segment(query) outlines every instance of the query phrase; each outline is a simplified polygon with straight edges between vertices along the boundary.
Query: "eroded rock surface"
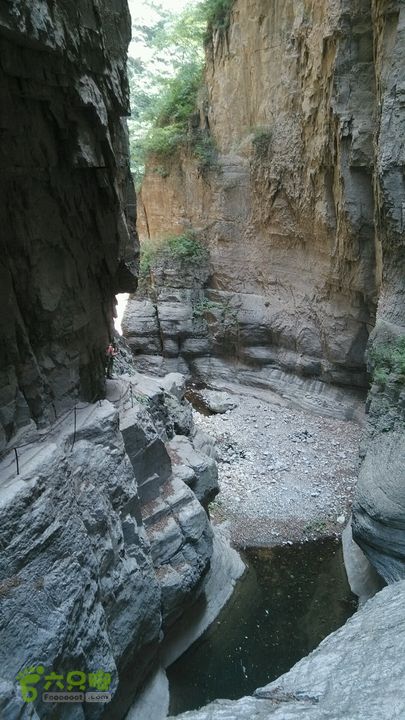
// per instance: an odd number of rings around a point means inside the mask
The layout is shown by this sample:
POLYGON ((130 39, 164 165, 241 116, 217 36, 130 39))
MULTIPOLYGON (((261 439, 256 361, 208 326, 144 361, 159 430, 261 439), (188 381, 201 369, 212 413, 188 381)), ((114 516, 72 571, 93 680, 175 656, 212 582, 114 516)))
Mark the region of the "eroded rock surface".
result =
MULTIPOLYGON (((21 669, 42 664, 48 671, 66 673, 75 668, 88 673, 101 668, 112 675, 113 702, 108 706, 108 717, 122 717, 156 660, 158 648, 175 621, 190 608, 204 588, 203 581, 209 569, 213 548, 213 533, 206 512, 184 480, 172 471, 169 443, 175 432, 171 417, 172 407, 183 405, 179 375, 156 381, 136 374, 108 381, 109 400, 81 406, 77 413, 77 429, 74 433, 72 412, 49 436, 38 435, 31 444, 20 451, 20 474, 17 478, 15 464, 8 458, 1 463, 0 508, 0 666, 0 713, 2 718, 54 717, 55 707, 41 701, 41 692, 33 704, 23 704, 15 677, 21 669), (162 385, 176 390, 169 408, 164 404, 169 395, 162 385)), ((57 707, 59 718, 100 718, 103 706, 88 704, 73 706, 65 705, 57 707)), ((193 437, 191 413, 187 436, 193 437)), ((207 467, 216 466, 210 457, 206 458, 207 467)), ((196 455, 203 464, 201 450, 196 455)))
POLYGON ((127 132, 124 118, 129 112, 126 59, 131 24, 126 0, 55 3, 51 0, 11 0, 0 7, 1 191, 2 263, 0 269, 1 306, 0 411, 1 444, 30 419, 50 422, 80 396, 91 401, 103 388, 104 352, 109 339, 116 292, 136 290, 137 243, 135 225, 135 197, 129 171, 127 132))
MULTIPOLYGON (((372 16, 371 0, 309 3, 305 0, 277 2, 235 0, 228 29, 216 30, 207 51, 205 99, 200 108, 200 131, 209 133, 217 150, 217 163, 202 169, 197 160, 184 150, 165 164, 165 178, 153 170, 163 159, 151 158, 143 187, 139 228, 142 236, 156 238, 194 228, 210 251, 209 279, 193 277, 200 290, 200 298, 190 291, 190 277, 179 283, 179 273, 153 271, 144 344, 138 332, 138 352, 149 355, 162 353, 169 358, 180 356, 195 371, 197 358, 212 356, 227 357, 254 368, 281 369, 330 382, 366 386, 364 351, 375 316, 379 279, 377 225, 381 219, 372 175, 378 163, 373 142, 382 142, 374 122, 379 107, 375 76, 376 64, 384 64, 382 43, 376 60, 372 52, 379 26, 372 16), (169 336, 166 330, 167 315, 178 318, 169 336)), ((381 3, 381 15, 386 14, 393 30, 397 19, 395 6, 385 9, 381 3)), ((380 122, 388 129, 389 107, 380 122)), ((400 123, 396 121, 396 136, 400 138, 400 123)))
POLYGON ((385 3, 377 1, 373 2, 377 58, 377 84, 381 123, 377 152, 378 232, 381 243, 381 264, 382 282, 376 324, 370 338, 368 350, 368 360, 374 381, 368 398, 369 427, 362 448, 364 459, 353 510, 353 536, 382 578, 387 582, 405 578, 405 553, 404 540, 405 518, 405 224, 404 132, 405 128, 404 74, 405 70, 405 8, 402 2, 385 3))

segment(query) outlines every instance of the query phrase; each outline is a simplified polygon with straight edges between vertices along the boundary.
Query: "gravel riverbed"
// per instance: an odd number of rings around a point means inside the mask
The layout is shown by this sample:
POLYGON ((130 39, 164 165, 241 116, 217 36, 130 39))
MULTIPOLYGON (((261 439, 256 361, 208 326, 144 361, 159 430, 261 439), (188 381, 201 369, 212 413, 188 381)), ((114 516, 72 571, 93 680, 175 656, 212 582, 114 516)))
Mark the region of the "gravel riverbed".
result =
POLYGON ((196 424, 215 439, 217 444, 220 493, 210 507, 212 522, 229 521, 232 542, 236 547, 273 545, 301 541, 332 534, 340 534, 349 517, 353 493, 357 477, 359 461, 359 441, 362 429, 356 422, 339 420, 312 414, 306 411, 277 405, 272 399, 266 400, 263 393, 260 400, 248 394, 231 394, 238 407, 221 414, 206 416, 197 410, 193 411, 196 424))

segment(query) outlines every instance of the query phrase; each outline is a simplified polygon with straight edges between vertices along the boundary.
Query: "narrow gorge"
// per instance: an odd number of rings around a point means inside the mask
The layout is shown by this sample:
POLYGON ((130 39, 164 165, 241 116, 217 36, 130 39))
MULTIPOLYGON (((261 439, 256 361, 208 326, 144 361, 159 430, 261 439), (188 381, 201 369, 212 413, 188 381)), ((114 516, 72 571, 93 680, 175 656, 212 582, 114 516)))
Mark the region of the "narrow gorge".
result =
POLYGON ((127 0, 4 0, 0 5, 1 294, 0 447, 0 720, 162 720, 170 715, 190 720, 295 720, 402 720, 405 716, 405 293, 405 3, 401 0, 206 0, 186 8, 203 28, 204 58, 192 100, 161 112, 147 138, 144 178, 135 192, 128 56, 132 22, 127 0), (114 329, 117 295, 128 294, 120 336, 114 329))

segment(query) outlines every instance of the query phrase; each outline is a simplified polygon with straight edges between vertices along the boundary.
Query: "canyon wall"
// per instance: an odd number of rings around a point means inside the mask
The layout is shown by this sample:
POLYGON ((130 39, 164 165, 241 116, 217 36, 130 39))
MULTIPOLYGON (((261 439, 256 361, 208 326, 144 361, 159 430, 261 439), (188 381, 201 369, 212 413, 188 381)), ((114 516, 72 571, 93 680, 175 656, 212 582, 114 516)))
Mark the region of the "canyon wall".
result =
POLYGON ((384 580, 389 583, 405 578, 405 322, 405 7, 403 2, 386 2, 376 0, 372 3, 375 32, 376 78, 379 118, 376 152, 376 229, 381 249, 382 281, 375 327, 371 336, 368 351, 369 362, 374 378, 367 404, 369 422, 363 448, 364 460, 361 469, 353 512, 353 536, 384 580))
MULTIPOLYGON (((206 313, 206 343, 188 343, 190 337, 203 335, 198 327, 180 332, 178 353, 197 371, 205 367, 201 358, 209 352, 268 372, 281 369, 329 382, 359 386, 367 385, 364 352, 374 321, 381 275, 380 240, 375 229, 376 203, 374 172, 376 167, 374 122, 378 111, 370 1, 342 2, 235 0, 228 31, 216 30, 207 48, 205 90, 201 95, 199 118, 191 121, 209 133, 217 149, 217 162, 202 166, 186 148, 167 160, 150 157, 142 189, 139 216, 140 236, 153 239, 194 229, 209 250, 209 276, 202 288, 213 317, 206 313), (221 319, 221 309, 229 309, 233 317, 233 332, 221 319)), ((152 298, 158 322, 162 315, 162 333, 165 337, 165 302, 185 301, 166 281, 164 288, 153 278, 152 298)), ((171 346, 163 344, 163 355, 173 356, 171 346)), ((135 324, 133 332, 143 331, 135 324)))
POLYGON ((0 5, 0 77, 1 235, 0 288, 2 309, 0 327, 0 451, 0 476, 0 717, 5 718, 122 718, 154 665, 168 630, 198 598, 207 605, 204 584, 212 561, 215 539, 206 511, 207 502, 218 492, 216 462, 197 448, 190 405, 182 402, 184 386, 181 376, 154 383, 135 374, 128 349, 122 348, 115 370, 131 374, 105 382, 105 348, 111 337, 116 292, 136 290, 138 258, 135 197, 129 170, 126 116, 129 112, 126 61, 131 25, 126 0, 85 0, 57 3, 52 0, 11 0, 0 5), (43 690, 69 690, 68 673, 96 690, 98 672, 106 673, 113 699, 106 709, 102 703, 57 704, 41 700, 43 690), (56 673, 60 679, 46 685, 46 675, 56 673))
MULTIPOLYGON (((34 718, 102 718, 121 720, 149 673, 159 662, 159 652, 171 629, 179 641, 182 636, 172 626, 200 598, 200 613, 211 598, 207 598, 204 582, 211 565, 215 538, 206 512, 199 500, 218 493, 216 463, 200 450, 189 404, 181 402, 185 383, 180 375, 153 382, 132 371, 132 376, 125 375, 108 383, 107 399, 94 404, 81 404, 75 429, 70 421, 58 425, 45 443, 41 437, 20 452, 20 476, 16 476, 14 464, 1 463, 0 518, 0 717, 11 720, 34 718), (67 690, 66 674, 79 671, 85 679, 100 670, 110 676, 113 701, 107 704, 87 702, 57 705, 42 700, 42 691, 67 690), (44 688, 45 678, 53 672, 60 676, 59 686, 52 682, 44 688), (39 682, 24 683, 24 676, 35 674, 39 682)), ((226 567, 227 547, 221 544, 222 561, 226 567)))
POLYGON ((405 351, 405 89, 405 5, 399 0, 322 1, 234 0, 228 28, 214 31, 206 53, 205 88, 201 91, 199 113, 190 120, 190 129, 209 133, 217 149, 217 161, 203 164, 185 146, 170 158, 150 157, 141 194, 139 226, 141 239, 157 239, 194 230, 207 249, 207 258, 190 263, 164 254, 153 264, 141 287, 143 296, 129 302, 124 329, 139 361, 159 373, 166 367, 181 367, 204 379, 220 374, 283 390, 293 382, 291 373, 333 383, 367 387, 369 377, 374 378, 367 403, 368 423, 361 452, 363 460, 353 514, 353 536, 384 580, 389 582, 405 577, 404 417, 405 351))
POLYGON ((126 60, 131 24, 126 1, 55 3, 51 0, 13 0, 0 5, 1 193, 0 213, 2 254, 0 276, 2 314, 0 329, 0 446, 32 418, 38 423, 51 420, 80 397, 90 400, 103 391, 104 353, 110 337, 116 292, 136 290, 137 244, 135 225, 135 199, 129 169, 125 116, 129 113, 126 60))

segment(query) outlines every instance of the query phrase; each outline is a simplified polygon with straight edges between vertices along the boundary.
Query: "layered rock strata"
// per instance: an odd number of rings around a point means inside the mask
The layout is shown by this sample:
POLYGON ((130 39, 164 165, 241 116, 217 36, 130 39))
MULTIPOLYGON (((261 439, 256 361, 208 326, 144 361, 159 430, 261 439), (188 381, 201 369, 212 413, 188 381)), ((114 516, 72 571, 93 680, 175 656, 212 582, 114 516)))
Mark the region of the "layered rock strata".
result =
POLYGON ((202 169, 190 151, 182 150, 168 161, 165 174, 155 172, 158 158, 151 158, 142 191, 141 236, 156 238, 194 228, 210 253, 204 275, 197 264, 192 279, 174 259, 163 272, 158 262, 153 267, 142 298, 133 298, 127 310, 125 331, 140 362, 157 372, 178 366, 207 381, 218 375, 283 391, 298 383, 291 373, 334 383, 367 385, 364 352, 368 341, 368 375, 375 378, 368 402, 369 423, 362 449, 363 461, 354 509, 353 536, 383 580, 390 582, 404 577, 405 559, 404 433, 405 313, 404 133, 405 11, 402 3, 365 0, 358 2, 246 2, 234 1, 228 30, 215 31, 207 50, 205 102, 200 106, 200 130, 210 134, 218 152, 217 165, 202 169))
MULTIPOLYGON (((75 433, 71 416, 46 439, 26 447, 20 458, 20 475, 15 477, 15 465, 2 463, 1 470, 4 481, 0 489, 0 542, 2 549, 0 561, 0 713, 2 718, 53 717, 56 710, 59 718, 121 718, 156 660, 158 649, 174 622, 190 608, 204 588, 203 581, 209 569, 213 547, 213 533, 206 513, 189 486, 173 468, 169 454, 178 412, 182 413, 181 380, 174 375, 157 383, 137 375, 109 382, 108 393, 111 400, 81 407, 75 433), (63 675, 74 669, 87 673, 101 669, 111 674, 114 699, 104 712, 102 705, 87 704, 73 706, 42 703, 41 692, 32 704, 22 702, 17 676, 21 669, 40 666, 63 675), (167 388, 173 389, 178 395, 168 394, 167 388)), ((188 475, 198 493, 199 479, 189 466, 188 475)), ((187 443, 191 445, 194 430, 190 415, 187 443)), ((206 477, 200 492, 206 492, 206 477)))
POLYGON ((127 133, 124 117, 129 113, 126 58, 131 26, 126 0, 63 3, 11 0, 0 7, 1 181, 0 221, 2 229, 0 357, 0 447, 20 427, 32 418, 37 422, 51 421, 80 396, 91 401, 103 388, 105 346, 110 338, 115 292, 136 290, 137 241, 135 227, 135 199, 129 171, 127 133))
POLYGON ((141 237, 155 239, 194 228, 210 252, 209 279, 201 288, 202 299, 191 297, 187 282, 181 287, 177 273, 164 277, 152 267, 152 285, 144 311, 148 317, 148 328, 142 349, 143 354, 178 355, 192 365, 198 358, 216 355, 250 367, 265 368, 269 375, 281 369, 333 383, 366 386, 364 351, 374 320, 380 277, 380 239, 375 230, 381 218, 374 180, 379 154, 385 153, 378 127, 374 133, 379 99, 374 51, 374 30, 370 0, 357 3, 307 0, 276 2, 236 0, 232 8, 229 29, 215 31, 207 50, 206 91, 199 115, 199 130, 209 134, 217 150, 217 163, 205 168, 184 149, 165 162, 165 173, 158 172, 162 158, 151 158, 143 185, 139 225, 141 237), (165 334, 166 316, 174 308, 182 324, 176 337, 165 334), (162 327, 160 348, 158 330, 152 332, 152 324, 162 327))
POLYGON ((405 8, 401 2, 384 3, 376 0, 373 4, 375 34, 376 64, 379 116, 379 130, 377 150, 376 185, 377 198, 376 217, 381 253, 382 283, 376 325, 371 336, 368 351, 368 360, 374 379, 368 401, 369 425, 363 448, 364 460, 360 474, 353 512, 353 536, 384 581, 391 582, 405 578, 405 303, 405 83, 405 8))

